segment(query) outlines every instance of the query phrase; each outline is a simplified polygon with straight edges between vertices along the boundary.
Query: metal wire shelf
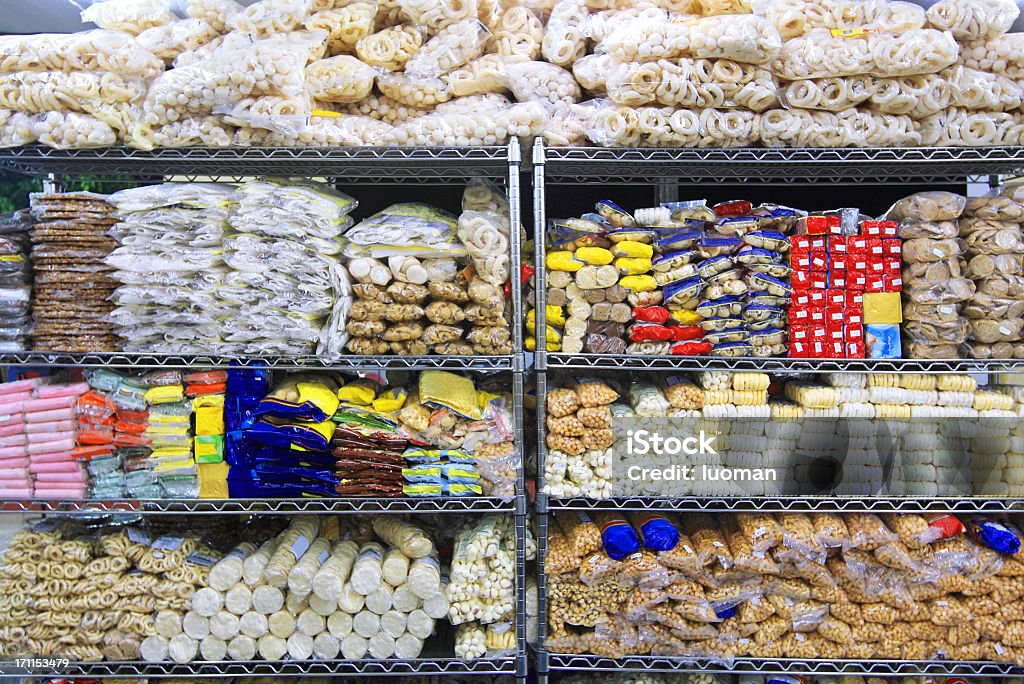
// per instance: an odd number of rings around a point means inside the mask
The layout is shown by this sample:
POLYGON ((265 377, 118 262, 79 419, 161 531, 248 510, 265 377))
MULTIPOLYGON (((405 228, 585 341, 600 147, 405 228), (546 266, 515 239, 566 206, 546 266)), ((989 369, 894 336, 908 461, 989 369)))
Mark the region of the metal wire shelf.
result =
POLYGON ((987 373, 1011 372, 1024 370, 1024 359, 973 360, 969 359, 947 360, 887 359, 823 359, 693 356, 655 356, 543 353, 543 359, 547 369, 568 368, 586 368, 616 370, 658 370, 691 371, 713 370, 788 373, 862 372, 897 373, 987 373))
POLYGON ((334 359, 314 356, 240 356, 206 355, 139 354, 115 352, 91 353, 71 353, 30 351, 0 354, 0 366, 19 365, 73 366, 86 367, 179 368, 201 367, 206 368, 224 368, 240 366, 250 366, 289 370, 302 369, 325 370, 411 370, 434 369, 495 371, 514 369, 516 357, 512 355, 489 356, 348 356, 334 359))
POLYGON ((541 501, 549 511, 566 510, 612 510, 627 511, 654 510, 684 512, 749 512, 760 511, 783 512, 977 512, 995 513, 999 512, 1024 511, 1024 498, 954 497, 913 497, 793 496, 789 497, 704 497, 682 498, 644 497, 618 497, 600 500, 580 498, 558 499, 543 497, 541 501))
POLYGON ((849 660, 737 658, 727 666, 721 663, 704 660, 672 657, 636 656, 612 659, 589 655, 561 654, 548 654, 550 670, 578 670, 699 673, 704 672, 727 674, 734 673, 841 675, 899 676, 904 675, 968 675, 1001 677, 1020 676, 1024 671, 1020 666, 993 662, 949 661, 930 660, 926 661, 908 661, 886 660, 871 661, 849 660))
POLYGON ((478 147, 339 147, 317 148, 162 148, 146 151, 123 147, 61 150, 35 145, 0 150, 0 168, 35 176, 51 174, 103 174, 129 176, 183 175, 188 176, 292 175, 430 182, 445 178, 493 177, 506 175, 509 163, 519 161, 519 145, 514 141, 510 146, 478 147))
POLYGON ((56 512, 130 512, 150 514, 230 514, 235 513, 294 514, 336 514, 377 513, 381 514, 422 513, 509 512, 516 511, 516 501, 490 497, 387 498, 369 497, 365 498, 253 499, 166 499, 146 500, 124 499, 0 499, 0 513, 25 512, 51 513, 56 512))
POLYGON ((515 674, 515 657, 466 661, 453 658, 427 658, 407 660, 396 659, 378 660, 288 661, 224 661, 196 662, 184 664, 133 662, 70 662, 65 665, 60 659, 46 659, 47 665, 39 668, 23 667, 16 661, 0 662, 0 678, 30 675, 128 678, 149 677, 197 677, 272 676, 295 677, 311 675, 383 676, 410 675, 452 675, 472 673, 485 674, 515 674), (52 670, 49 663, 60 664, 52 670))
POLYGON ((737 148, 731 149, 545 148, 542 158, 549 182, 560 183, 589 182, 656 182, 673 177, 685 178, 686 182, 819 184, 830 183, 887 184, 905 182, 931 183, 962 182, 965 176, 1014 175, 1024 172, 1024 146, 1000 146, 996 147, 843 148, 737 148))

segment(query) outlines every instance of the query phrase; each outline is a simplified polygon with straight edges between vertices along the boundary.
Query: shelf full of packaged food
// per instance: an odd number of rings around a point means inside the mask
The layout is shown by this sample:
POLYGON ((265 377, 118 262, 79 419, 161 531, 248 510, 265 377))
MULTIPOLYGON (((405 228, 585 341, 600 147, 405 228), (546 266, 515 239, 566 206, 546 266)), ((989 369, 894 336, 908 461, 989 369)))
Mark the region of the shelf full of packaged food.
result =
POLYGON ((361 514, 452 513, 481 513, 516 512, 516 499, 505 500, 495 497, 455 497, 403 498, 361 497, 357 498, 244 499, 76 499, 0 499, 0 513, 32 512, 41 513, 110 512, 178 515, 211 514, 276 514, 287 515, 310 514, 361 514))
POLYGON ((826 373, 837 372, 961 374, 966 373, 993 373, 1016 372, 1024 370, 1024 359, 937 359, 933 360, 909 359, 814 359, 774 357, 669 356, 659 356, 595 354, 573 354, 540 352, 544 369, 583 368, 613 370, 661 370, 687 372, 712 371, 750 371, 770 373, 826 373))
POLYGON ((492 371, 513 370, 517 356, 513 355, 487 356, 361 356, 355 355, 332 358, 320 356, 249 356, 215 355, 145 354, 114 352, 74 353, 39 351, 0 353, 0 366, 32 366, 142 368, 208 368, 255 367, 285 370, 325 370, 348 371, 375 370, 417 370, 434 369, 492 371))
POLYGON ((269 676, 290 677, 336 675, 351 677, 416 675, 425 676, 473 674, 515 674, 516 659, 512 656, 492 659, 463 660, 454 658, 378 659, 318 661, 227 661, 195 662, 184 664, 136 662, 78 662, 52 658, 0 662, 0 678, 31 676, 127 678, 152 677, 200 677, 269 676))
POLYGON ((696 512, 720 513, 727 512, 866 512, 885 513, 890 512, 913 513, 933 512, 956 513, 991 513, 1024 512, 1024 498, 1006 497, 928 497, 874 495, 864 496, 692 497, 615 497, 607 499, 563 498, 540 497, 541 504, 549 511, 566 510, 589 511, 599 510, 634 511, 696 512))
POLYGON ((634 656, 619 658, 608 658, 590 655, 560 654, 551 653, 547 655, 550 670, 585 670, 608 671, 743 674, 854 675, 881 677, 933 675, 962 676, 1016 677, 1021 675, 1024 669, 1015 665, 992 662, 930 660, 926 661, 872 660, 776 659, 744 658, 730 659, 728 663, 690 658, 653 656, 634 656))
POLYGON ((874 184, 963 182, 966 176, 1018 175, 1024 171, 1024 146, 979 147, 851 148, 728 148, 724 149, 596 148, 545 148, 538 144, 534 151, 534 162, 546 165, 548 181, 554 183, 606 182, 611 183, 642 182, 657 183, 669 178, 685 179, 686 183, 773 184, 874 184))
POLYGON ((519 163, 520 154, 518 141, 514 140, 507 146, 475 147, 337 147, 311 148, 160 148, 148 151, 124 147, 58 150, 40 146, 29 146, 0 149, 0 168, 35 176, 54 174, 89 174, 131 176, 211 176, 234 177, 272 175, 303 176, 320 176, 371 181, 436 182, 444 179, 505 176, 510 163, 519 163))

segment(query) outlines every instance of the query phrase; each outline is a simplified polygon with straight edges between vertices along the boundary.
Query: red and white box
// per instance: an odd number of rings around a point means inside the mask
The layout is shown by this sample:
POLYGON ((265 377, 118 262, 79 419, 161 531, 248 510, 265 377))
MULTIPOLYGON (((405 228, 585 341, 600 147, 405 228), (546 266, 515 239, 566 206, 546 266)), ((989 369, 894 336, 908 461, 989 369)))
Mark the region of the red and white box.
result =
POLYGON ((847 252, 852 256, 862 255, 866 256, 868 252, 868 242, 869 238, 862 236, 851 236, 847 238, 847 252))
POLYGON ((794 326, 807 326, 811 321, 810 310, 810 306, 804 305, 791 305, 788 310, 787 315, 788 319, 788 323, 791 328, 794 326))
POLYGON ((834 359, 840 359, 845 358, 846 346, 844 342, 832 340, 825 344, 825 353, 823 358, 834 359))
POLYGON ((837 306, 845 308, 848 299, 846 289, 830 288, 824 292, 824 302, 827 307, 837 306))
POLYGON ((855 359, 861 359, 865 358, 865 346, 863 342, 850 342, 846 344, 846 358, 855 359))
POLYGON ((885 278, 884 274, 869 274, 867 277, 864 289, 865 292, 885 292, 885 278))
POLYGON ((835 305, 827 305, 825 309, 825 322, 830 325, 841 324, 846 320, 846 304, 837 306, 835 305))
POLYGON ((885 292, 901 292, 903 284, 902 277, 900 274, 893 276, 887 274, 883 276, 883 283, 884 281, 883 290, 885 292))
POLYGON ((867 275, 862 271, 856 271, 852 272, 847 272, 846 285, 846 290, 852 290, 861 292, 865 291, 867 284, 867 275))
POLYGON ((864 330, 862 325, 847 324, 844 329, 844 341, 847 343, 863 343, 864 339, 864 330))
POLYGON ((795 306, 824 306, 826 303, 826 297, 827 291, 817 290, 802 290, 793 294, 791 300, 791 304, 795 306))
POLYGON ((823 290, 827 289, 828 283, 827 273, 822 272, 793 271, 791 277, 791 283, 794 289, 818 289, 823 290))
POLYGON ((844 324, 841 322, 834 324, 830 322, 826 324, 826 337, 829 342, 835 342, 837 341, 841 343, 845 341, 845 337, 844 324))
POLYGON ((861 302, 852 302, 852 301, 847 304, 845 311, 845 321, 847 325, 863 325, 863 306, 861 302))
POLYGON ((902 240, 896 239, 883 239, 883 255, 889 257, 894 257, 898 258, 901 257, 902 251, 902 240))
POLYGON ((885 265, 884 258, 880 255, 869 255, 867 259, 865 271, 868 276, 881 275, 885 273, 885 265))
POLYGON ((902 272, 902 259, 898 256, 887 256, 883 258, 883 274, 887 276, 900 276, 902 272))
POLYGON ((893 221, 863 221, 860 226, 862 234, 869 237, 890 238, 895 238, 898 234, 898 224, 893 221))

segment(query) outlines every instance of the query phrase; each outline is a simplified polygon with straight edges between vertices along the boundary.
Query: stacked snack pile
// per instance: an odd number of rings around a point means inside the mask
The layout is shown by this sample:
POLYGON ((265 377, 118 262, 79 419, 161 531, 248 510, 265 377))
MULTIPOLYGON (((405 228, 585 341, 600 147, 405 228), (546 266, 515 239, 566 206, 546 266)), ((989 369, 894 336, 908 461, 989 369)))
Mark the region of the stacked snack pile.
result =
POLYGON ((427 205, 411 203, 395 204, 356 225, 346 233, 347 244, 344 251, 348 272, 354 281, 355 300, 349 315, 347 350, 357 354, 385 354, 504 355, 512 352, 511 335, 506 318, 506 298, 502 288, 510 277, 510 225, 508 200, 499 188, 485 181, 471 181, 463 194, 463 212, 458 218, 427 205))
MULTIPOLYGON (((786 311, 792 291, 786 254, 789 249, 788 233, 802 212, 769 205, 754 207, 747 201, 732 201, 709 207, 702 201, 669 203, 659 207, 639 209, 632 216, 608 200, 597 203, 596 211, 574 219, 552 220, 548 233, 545 333, 548 351, 572 353, 745 356, 777 356, 786 354, 786 311)), ((527 316, 527 329, 532 335, 536 328, 536 311, 527 316)), ((527 349, 536 348, 536 336, 527 339, 527 349)))
POLYGON ((234 416, 228 420, 227 457, 231 467, 228 479, 232 498, 324 496, 367 497, 514 496, 519 454, 515 441, 510 396, 500 391, 492 393, 490 385, 476 386, 472 378, 441 371, 424 371, 406 385, 396 383, 387 388, 368 378, 353 380, 330 374, 290 375, 259 401, 241 400, 229 393, 226 401, 231 410, 244 412, 236 429, 234 416))
POLYGON ((795 513, 682 514, 678 519, 640 513, 624 518, 604 512, 593 519, 568 515, 555 517, 545 568, 549 578, 548 647, 558 653, 590 653, 612 657, 653 653, 718 660, 732 657, 927 660, 1022 662, 1018 650, 1024 642, 1014 618, 1021 608, 1020 534, 1012 524, 978 516, 962 522, 952 515, 795 513))
POLYGON ((510 516, 491 516, 435 533, 391 515, 371 519, 301 516, 292 521, 270 518, 199 525, 194 519, 142 528, 99 522, 93 527, 54 517, 16 533, 0 561, 0 597, 12 606, 0 619, 0 655, 9 658, 28 654, 85 661, 103 660, 187 663, 191 661, 417 659, 439 621, 457 625, 494 626, 481 652, 455 647, 458 657, 466 659, 498 655, 515 649, 513 620, 514 527, 510 516), (450 576, 443 570, 436 550, 457 532, 450 576))
POLYGON ((898 224, 893 221, 860 220, 853 209, 831 214, 805 217, 798 222, 797 235, 792 238, 793 304, 789 311, 791 357, 827 358, 899 358, 902 353, 900 342, 901 243, 898 237, 898 224))
POLYGON ((622 386, 589 379, 567 387, 549 387, 546 405, 545 493, 554 498, 632 496, 774 496, 787 495, 1006 496, 1022 487, 1022 405, 1016 401, 1024 396, 1016 385, 981 387, 968 375, 878 374, 833 373, 811 381, 786 378, 783 386, 764 374, 708 371, 691 378, 681 375, 650 380, 636 379, 622 386), (640 469, 668 472, 679 460, 673 452, 652 450, 651 436, 695 436, 702 432, 714 438, 714 453, 705 452, 686 461, 694 467, 689 476, 672 479, 636 477, 640 469), (753 471, 774 471, 774 477, 752 478, 753 471), (728 470, 745 476, 707 475, 728 470), (644 430, 646 442, 637 441, 644 430))
POLYGON ((27 347, 27 339, 31 332, 30 306, 32 291, 32 280, 31 263, 28 257, 31 245, 29 235, 33 225, 30 213, 23 210, 0 217, 0 350, 7 352, 24 351, 27 347))
MULTIPOLYGON (((114 307, 108 299, 118 284, 111 276, 113 269, 103 262, 117 243, 108 236, 108 230, 119 221, 114 215, 115 207, 106 201, 106 197, 90 193, 67 193, 57 194, 33 193, 30 197, 32 215, 36 222, 31 232, 33 266, 35 271, 32 304, 34 324, 32 336, 34 349, 70 352, 110 351, 116 347, 117 340, 108 316, 114 307)), ((25 313, 29 304, 26 300, 23 305, 25 313)))
POLYGON ((140 148, 194 146, 491 145, 542 136, 550 144, 677 147, 806 146, 1019 145, 1023 125, 1019 79, 1024 75, 1022 34, 1007 34, 1020 11, 1012 0, 941 0, 927 10, 903 1, 745 0, 710 2, 544 0, 529 6, 399 0, 391 6, 335 0, 260 0, 245 7, 234 1, 107 0, 90 5, 81 16, 101 29, 74 34, 10 36, 0 46, 0 145, 13 146, 38 142, 58 148, 107 146, 120 142, 140 148))
POLYGON ((222 247, 233 188, 227 185, 207 183, 168 183, 121 190, 108 198, 122 221, 110 231, 120 245, 105 259, 105 263, 117 269, 111 276, 122 284, 113 293, 112 300, 117 306, 111 315, 123 351, 149 353, 210 353, 218 348, 224 308, 214 292, 224 284, 226 272, 222 259, 222 247))

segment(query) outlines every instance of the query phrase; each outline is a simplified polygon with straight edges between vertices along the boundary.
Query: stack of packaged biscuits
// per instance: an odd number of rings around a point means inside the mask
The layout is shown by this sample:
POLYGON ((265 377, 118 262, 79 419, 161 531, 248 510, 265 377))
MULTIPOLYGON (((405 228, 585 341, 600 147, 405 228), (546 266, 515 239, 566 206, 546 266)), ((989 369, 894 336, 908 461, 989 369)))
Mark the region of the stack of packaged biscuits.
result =
POLYGON ((383 430, 361 429, 343 418, 336 428, 331 442, 332 452, 335 459, 335 471, 339 481, 335 491, 341 496, 365 496, 402 497, 405 482, 403 475, 404 462, 402 454, 408 444, 407 440, 396 433, 383 430))
POLYGON ((31 325, 30 310, 32 286, 31 265, 28 256, 29 247, 28 233, 32 226, 31 216, 26 210, 19 210, 0 218, 0 351, 7 352, 24 351, 31 325))
POLYGON ((119 221, 114 216, 114 207, 107 202, 105 196, 84 192, 68 193, 33 193, 30 197, 31 212, 36 222, 31 232, 33 262, 35 269, 35 289, 33 298, 34 320, 33 345, 36 349, 69 352, 93 352, 110 351, 117 348, 117 341, 108 318, 113 306, 108 299, 118 283, 110 277, 111 268, 102 262, 117 243, 106 233, 119 221))

